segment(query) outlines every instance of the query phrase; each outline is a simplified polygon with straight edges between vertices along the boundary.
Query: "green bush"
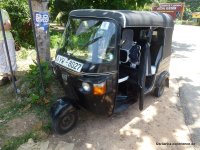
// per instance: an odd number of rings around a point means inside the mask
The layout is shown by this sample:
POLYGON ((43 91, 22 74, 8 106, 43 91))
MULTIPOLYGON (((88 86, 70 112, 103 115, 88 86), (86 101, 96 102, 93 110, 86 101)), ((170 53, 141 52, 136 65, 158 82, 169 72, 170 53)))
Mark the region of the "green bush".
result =
POLYGON ((44 104, 45 102, 45 97, 44 99, 45 93, 48 88, 47 88, 51 81, 52 81, 53 77, 53 73, 49 66, 49 63, 45 62, 42 62, 41 65, 42 75, 44 87, 44 90, 43 90, 41 82, 40 71, 39 66, 35 61, 35 63, 34 65, 30 65, 30 69, 26 76, 26 77, 25 81, 29 83, 29 87, 27 87, 31 90, 31 94, 29 95, 32 104, 44 104))
POLYGON ((191 12, 190 8, 186 8, 183 15, 183 20, 192 20, 192 10, 191 12))
POLYGON ((58 48, 61 40, 62 38, 62 32, 57 31, 50 29, 50 47, 53 48, 58 48))
POLYGON ((32 30, 31 21, 29 9, 28 2, 27 0, 2 0, 4 1, 0 3, 0 7, 4 9, 8 12, 11 19, 12 27, 12 31, 14 38, 16 42, 19 46, 29 47, 30 45, 34 45, 34 42, 32 30))

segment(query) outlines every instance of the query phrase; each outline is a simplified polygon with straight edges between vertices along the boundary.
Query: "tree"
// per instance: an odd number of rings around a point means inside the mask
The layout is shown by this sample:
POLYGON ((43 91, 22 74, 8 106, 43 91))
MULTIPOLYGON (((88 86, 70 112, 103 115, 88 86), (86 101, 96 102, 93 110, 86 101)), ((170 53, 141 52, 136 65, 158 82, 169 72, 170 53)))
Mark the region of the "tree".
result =
POLYGON ((200 12, 200 1, 198 0, 191 0, 185 3, 189 5, 192 12, 200 12))
POLYGON ((90 1, 92 0, 84 0, 80 1, 76 0, 50 0, 50 9, 54 11, 50 13, 52 14, 52 20, 54 20, 58 13, 61 12, 62 12, 61 18, 60 19, 64 22, 68 21, 67 20, 68 14, 71 10, 76 9, 87 9, 91 8, 96 9, 105 9, 116 10, 123 9, 136 10, 140 8, 143 8, 145 4, 149 4, 153 1, 151 0, 96 0, 90 1))
MULTIPOLYGON (((50 43, 49 30, 46 31, 39 28, 36 28, 36 37, 37 43, 40 59, 42 61, 49 61, 50 59, 50 43)), ((48 6, 47 8, 48 2, 49 1, 45 2, 41 2, 40 0, 31 0, 33 15, 35 18, 35 13, 38 12, 48 12, 48 6)))

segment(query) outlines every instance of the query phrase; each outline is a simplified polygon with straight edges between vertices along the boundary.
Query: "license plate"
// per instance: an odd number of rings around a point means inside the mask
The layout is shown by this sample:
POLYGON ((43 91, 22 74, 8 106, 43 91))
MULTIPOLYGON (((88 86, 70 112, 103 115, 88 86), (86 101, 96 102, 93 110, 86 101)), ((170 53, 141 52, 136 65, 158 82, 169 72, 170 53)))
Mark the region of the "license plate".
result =
POLYGON ((83 66, 83 64, 74 60, 70 59, 69 59, 66 57, 59 55, 58 54, 55 61, 58 65, 59 64, 65 67, 73 70, 77 72, 80 72, 83 66))

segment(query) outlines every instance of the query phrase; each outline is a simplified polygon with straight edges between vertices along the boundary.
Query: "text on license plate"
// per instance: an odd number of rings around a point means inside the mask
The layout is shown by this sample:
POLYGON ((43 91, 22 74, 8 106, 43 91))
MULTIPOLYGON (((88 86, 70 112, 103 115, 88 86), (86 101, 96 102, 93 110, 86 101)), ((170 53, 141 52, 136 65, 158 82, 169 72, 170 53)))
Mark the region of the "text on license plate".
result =
POLYGON ((83 66, 83 64, 71 59, 69 59, 66 57, 59 55, 57 55, 55 62, 67 68, 71 69, 75 71, 80 72, 83 66))

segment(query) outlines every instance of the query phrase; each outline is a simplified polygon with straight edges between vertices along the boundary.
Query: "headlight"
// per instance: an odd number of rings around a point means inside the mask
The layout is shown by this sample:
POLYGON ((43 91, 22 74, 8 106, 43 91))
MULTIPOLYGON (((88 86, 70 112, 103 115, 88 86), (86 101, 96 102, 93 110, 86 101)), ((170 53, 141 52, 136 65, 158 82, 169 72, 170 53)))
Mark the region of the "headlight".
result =
POLYGON ((83 82, 82 85, 82 89, 83 87, 84 91, 88 92, 91 91, 91 87, 89 83, 83 82))

